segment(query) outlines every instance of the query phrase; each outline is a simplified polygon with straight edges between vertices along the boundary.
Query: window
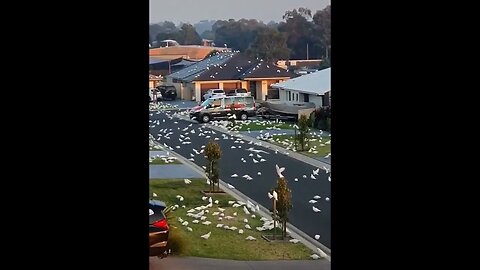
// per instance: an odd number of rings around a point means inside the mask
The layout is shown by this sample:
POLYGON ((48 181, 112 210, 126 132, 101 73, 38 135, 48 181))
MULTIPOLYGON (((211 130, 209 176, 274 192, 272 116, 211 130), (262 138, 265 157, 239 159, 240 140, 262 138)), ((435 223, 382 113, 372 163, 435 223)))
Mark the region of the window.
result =
POLYGON ((287 91, 287 100, 290 101, 291 101, 291 92, 289 91, 287 91))
POLYGON ((223 100, 219 99, 215 99, 217 100, 213 100, 212 104, 213 106, 211 107, 217 108, 215 107, 220 107, 221 105, 221 101, 223 100))
POLYGON ((304 93, 303 95, 304 99, 304 102, 309 102, 309 95, 304 93))

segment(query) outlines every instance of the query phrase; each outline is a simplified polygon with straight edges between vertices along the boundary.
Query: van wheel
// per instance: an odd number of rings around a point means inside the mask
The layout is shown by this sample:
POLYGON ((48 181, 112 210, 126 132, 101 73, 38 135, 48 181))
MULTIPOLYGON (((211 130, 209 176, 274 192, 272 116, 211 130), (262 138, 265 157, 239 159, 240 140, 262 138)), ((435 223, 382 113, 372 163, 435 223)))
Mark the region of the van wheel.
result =
POLYGON ((248 119, 248 115, 244 112, 242 112, 240 116, 240 119, 243 120, 247 120, 248 119))
POLYGON ((208 123, 210 120, 210 116, 207 114, 203 114, 201 119, 203 123, 208 123))

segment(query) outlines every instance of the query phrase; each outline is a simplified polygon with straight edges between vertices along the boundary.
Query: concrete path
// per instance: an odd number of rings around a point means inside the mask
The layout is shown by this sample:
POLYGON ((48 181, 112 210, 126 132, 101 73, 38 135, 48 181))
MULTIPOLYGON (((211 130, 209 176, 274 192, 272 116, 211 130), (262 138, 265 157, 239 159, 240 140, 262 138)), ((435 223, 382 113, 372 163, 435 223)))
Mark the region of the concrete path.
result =
POLYGON ((170 256, 163 259, 159 259, 155 257, 150 257, 150 270, 168 270, 172 269, 179 270, 215 270, 219 269, 238 270, 276 270, 285 269, 308 270, 331 270, 330 262, 324 259, 316 260, 282 260, 260 261, 244 261, 228 260, 204 258, 192 257, 180 257, 170 256))

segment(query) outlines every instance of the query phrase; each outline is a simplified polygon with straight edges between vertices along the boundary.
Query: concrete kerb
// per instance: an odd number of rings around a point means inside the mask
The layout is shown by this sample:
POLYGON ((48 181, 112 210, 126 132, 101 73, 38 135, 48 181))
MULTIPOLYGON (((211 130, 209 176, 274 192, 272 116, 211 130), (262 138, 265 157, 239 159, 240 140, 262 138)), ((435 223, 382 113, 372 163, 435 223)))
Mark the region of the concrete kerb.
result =
MULTIPOLYGON (((323 168, 324 165, 330 171, 330 164, 309 157, 304 155, 299 154, 293 151, 287 150, 284 148, 265 141, 262 141, 255 138, 238 133, 212 125, 206 124, 202 124, 206 127, 213 129, 216 131, 221 132, 227 134, 231 136, 235 136, 247 141, 251 141, 255 143, 261 143, 261 145, 269 149, 276 150, 283 154, 288 153, 288 157, 289 156, 296 159, 316 167, 323 168)), ((173 116, 182 120, 194 123, 199 123, 196 121, 192 120, 187 117, 177 114, 173 116)))
MULTIPOLYGON (((331 252, 330 249, 314 239, 302 231, 291 224, 287 222, 287 228, 289 232, 292 237, 298 239, 306 246, 316 253, 318 253, 317 247, 319 248, 327 254, 325 258, 326 260, 331 261, 330 256, 331 252)), ((259 204, 254 200, 250 198, 241 192, 235 189, 230 189, 224 181, 220 180, 220 186, 225 192, 233 197, 237 200, 245 201, 248 200, 254 204, 259 206, 260 211, 256 211, 261 215, 266 218, 271 218, 270 211, 266 208, 259 204)), ((191 168, 196 171, 206 179, 207 177, 203 169, 191 161, 180 155, 171 149, 170 152, 172 154, 183 163, 191 168)), ((153 143, 159 144, 155 142, 153 143)))

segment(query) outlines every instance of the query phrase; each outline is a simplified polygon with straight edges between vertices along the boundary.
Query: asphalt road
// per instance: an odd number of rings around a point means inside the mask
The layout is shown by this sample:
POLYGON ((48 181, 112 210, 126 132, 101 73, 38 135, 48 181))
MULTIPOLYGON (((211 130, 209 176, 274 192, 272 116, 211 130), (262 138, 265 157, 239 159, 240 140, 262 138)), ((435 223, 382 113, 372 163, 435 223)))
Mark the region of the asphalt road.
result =
POLYGON ((251 144, 247 140, 243 144, 234 142, 236 138, 224 140, 221 132, 213 131, 217 134, 205 133, 213 130, 208 128, 208 124, 197 124, 175 118, 171 119, 164 113, 154 113, 150 118, 155 124, 150 123, 150 132, 160 144, 166 144, 174 149, 174 151, 187 158, 191 158, 190 153, 194 154, 194 163, 201 167, 206 165, 206 159, 201 155, 196 155, 192 149, 201 150, 201 146, 207 144, 209 139, 204 136, 197 136, 202 130, 210 139, 219 138, 216 142, 220 144, 222 151, 222 156, 220 160, 220 178, 225 182, 229 183, 244 194, 270 210, 271 202, 266 193, 276 186, 277 177, 275 166, 285 167, 284 175, 292 192, 292 208, 289 214, 289 222, 312 237, 317 234, 321 236, 318 241, 329 248, 331 247, 331 219, 330 202, 325 199, 330 198, 331 182, 328 181, 326 172, 321 169, 315 180, 310 179, 310 175, 315 167, 280 153, 276 154, 270 149, 251 144), (267 161, 254 164, 252 158, 259 160, 254 152, 254 157, 247 156, 252 152, 245 150, 251 147, 262 150, 268 153, 258 153, 267 161), (182 144, 179 140, 180 134, 190 137, 191 144, 182 144), (157 136, 161 129, 167 129, 167 133, 174 132, 168 138, 157 136), (322 196, 314 205, 308 202, 316 195, 322 196), (246 174, 254 179, 249 181, 241 177, 246 174), (322 212, 313 212, 312 206, 318 208, 322 212), (235 173, 240 176, 236 178, 229 177, 235 173), (241 161, 242 156, 246 160, 246 164, 241 161), (191 129, 195 130, 194 134, 190 133, 191 129), (231 146, 238 147, 231 150, 231 146), (261 176, 257 175, 260 170, 261 176), (307 175, 306 179, 301 176, 307 175), (298 181, 293 180, 298 177, 298 181))
POLYGON ((225 260, 205 258, 187 257, 178 257, 170 256, 163 259, 159 259, 155 257, 150 257, 149 262, 149 270, 207 270, 218 269, 241 270, 267 270, 290 269, 315 270, 331 270, 330 263, 326 260, 293 260, 283 261, 279 260, 265 261, 245 261, 225 260))

